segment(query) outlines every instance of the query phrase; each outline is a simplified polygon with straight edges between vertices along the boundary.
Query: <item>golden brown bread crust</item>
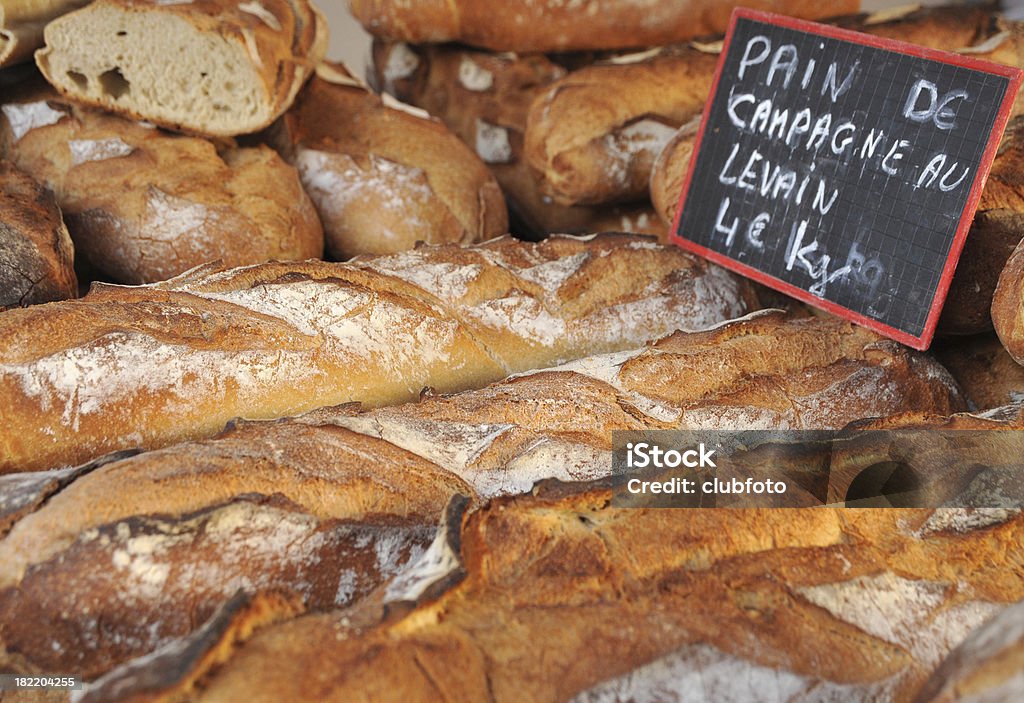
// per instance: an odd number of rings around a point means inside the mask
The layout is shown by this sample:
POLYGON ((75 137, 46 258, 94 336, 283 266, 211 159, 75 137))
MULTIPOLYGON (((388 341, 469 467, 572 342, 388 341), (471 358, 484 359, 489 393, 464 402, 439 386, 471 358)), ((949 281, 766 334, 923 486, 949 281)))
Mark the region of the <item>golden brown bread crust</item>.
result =
POLYGON ((218 259, 229 267, 276 259, 288 260, 319 257, 323 249, 323 233, 314 208, 303 190, 296 172, 269 148, 217 147, 207 140, 176 135, 77 105, 32 85, 5 98, 0 121, 0 147, 11 160, 54 192, 76 243, 77 253, 111 280, 128 283, 163 280, 201 264, 218 259))
POLYGON ((79 292, 74 267, 74 247, 52 194, 9 161, 0 161, 0 311, 9 308, 76 297, 79 292))
MULTIPOLYGON (((411 47, 405 44, 374 41, 372 75, 375 86, 438 117, 485 161, 504 191, 509 210, 512 231, 523 238, 538 239, 551 232, 585 232, 618 231, 653 234, 663 240, 665 228, 653 218, 647 204, 607 207, 560 206, 541 194, 526 162, 523 139, 529 105, 544 86, 565 75, 567 68, 542 55, 495 54, 451 45, 411 47)), ((591 55, 572 55, 567 63, 578 66, 594 60, 591 55)))
POLYGON ((973 337, 942 340, 932 348, 934 355, 951 373, 975 408, 981 411, 1024 400, 1024 369, 1011 358, 996 336, 991 334, 973 337))
MULTIPOLYGON (((435 43, 455 41, 496 51, 542 52, 643 47, 687 40, 699 36, 724 33, 734 4, 715 0, 691 0, 671 3, 622 0, 596 0, 585 5, 557 0, 512 0, 498 4, 473 0, 432 0, 410 3, 393 0, 349 0, 352 13, 371 34, 383 38, 414 43, 435 43)), ((824 4, 800 0, 754 0, 748 7, 808 18, 855 12, 858 3, 846 0, 824 4)))
MULTIPOLYGON (((289 107, 300 89, 326 51, 328 39, 326 20, 308 0, 260 0, 254 4, 222 0, 193 0, 187 3, 152 3, 145 0, 100 0, 51 24, 46 33, 47 46, 36 53, 36 63, 52 85, 69 98, 135 119, 143 119, 168 128, 208 136, 230 136, 257 131, 268 126, 289 107), (176 23, 181 22, 223 44, 232 46, 248 56, 251 72, 259 82, 259 110, 253 115, 244 115, 236 125, 213 125, 204 116, 217 113, 216 98, 224 89, 206 82, 207 72, 192 77, 194 83, 185 86, 161 85, 138 91, 145 97, 187 90, 201 101, 175 115, 153 106, 127 102, 118 94, 82 88, 69 73, 59 52, 75 48, 64 46, 55 54, 54 42, 58 34, 77 26, 83 33, 102 31, 108 27, 89 27, 88 20, 94 16, 102 16, 101 24, 109 24, 112 13, 146 17, 150 42, 162 34, 166 36, 181 31, 176 23), (195 84, 202 85, 203 91, 192 90, 195 84)), ((112 58, 122 65, 103 68, 118 71, 129 85, 134 81, 137 89, 144 86, 143 75, 135 75, 121 56, 112 58)), ((219 66, 209 66, 208 71, 213 78, 224 78, 219 66)), ((170 72, 157 70, 144 77, 149 79, 170 72)), ((183 56, 182 60, 195 62, 198 57, 183 56)), ((78 43, 84 45, 87 37, 84 33, 78 43)), ((80 67, 80 77, 87 69, 80 67)), ((139 56, 144 62, 149 56, 139 56)))
POLYGON ((464 519, 458 551, 465 578, 436 598, 419 598, 413 610, 402 612, 400 593, 384 593, 392 602, 391 616, 362 625, 360 607, 332 614, 305 616, 260 631, 204 683, 190 700, 311 700, 480 701, 629 700, 711 667, 724 673, 707 693, 707 700, 749 700, 768 686, 784 685, 787 691, 830 693, 838 700, 907 700, 936 663, 976 625, 1024 595, 1024 564, 999 558, 1020 539, 1024 520, 1018 513, 977 530, 958 522, 958 515, 926 510, 647 510, 610 508, 605 491, 499 499, 464 519))
POLYGON ((31 60, 33 52, 43 44, 43 30, 46 24, 53 19, 84 4, 86 0, 6 0, 0 7, 0 67, 31 60))
MULTIPOLYGON (((529 112, 525 134, 525 152, 543 193, 564 204, 597 204, 645 197, 654 161, 671 136, 672 130, 695 118, 704 106, 721 49, 720 43, 696 43, 692 46, 675 46, 614 59, 609 62, 584 67, 550 84, 535 100, 529 112)), ((975 57, 1024 67, 1024 27, 1019 23, 1005 22, 986 8, 950 7, 916 11, 891 21, 876 23, 880 15, 860 15, 836 20, 836 24, 854 30, 945 50, 967 50, 975 57), (994 38, 995 47, 985 43, 994 38)))
POLYGON ((583 239, 558 236, 534 245, 503 238, 473 247, 442 246, 349 263, 275 263, 232 270, 201 269, 169 282, 141 288, 102 286, 78 301, 12 311, 0 317, 0 402, 7 410, 7 425, 0 437, 0 472, 35 470, 84 461, 109 451, 132 446, 154 447, 215 434, 233 417, 272 418, 357 399, 373 407, 414 399, 426 385, 445 393, 483 385, 506 375, 590 354, 632 347, 680 328, 699 329, 747 312, 747 287, 729 273, 671 247, 662 247, 645 238, 610 234, 583 239))
POLYGON ((353 79, 343 66, 324 63, 299 95, 294 105, 270 130, 270 143, 298 170, 306 191, 310 194, 324 224, 327 252, 336 259, 346 259, 358 254, 386 254, 413 248, 418 240, 430 244, 479 242, 508 232, 507 213, 499 185, 475 153, 437 121, 423 119, 385 105, 379 97, 353 79))

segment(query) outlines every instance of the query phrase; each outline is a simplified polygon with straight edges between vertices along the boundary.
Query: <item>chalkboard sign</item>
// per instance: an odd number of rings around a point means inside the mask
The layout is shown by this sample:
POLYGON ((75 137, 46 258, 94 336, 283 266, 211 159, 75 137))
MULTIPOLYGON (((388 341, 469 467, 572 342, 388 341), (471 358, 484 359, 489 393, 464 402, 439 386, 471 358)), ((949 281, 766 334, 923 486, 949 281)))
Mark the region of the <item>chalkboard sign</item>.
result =
POLYGON ((804 21, 738 8, 733 17, 699 132, 673 229, 673 240, 679 245, 770 286, 919 349, 928 347, 980 194, 1022 76, 1019 69, 804 21))

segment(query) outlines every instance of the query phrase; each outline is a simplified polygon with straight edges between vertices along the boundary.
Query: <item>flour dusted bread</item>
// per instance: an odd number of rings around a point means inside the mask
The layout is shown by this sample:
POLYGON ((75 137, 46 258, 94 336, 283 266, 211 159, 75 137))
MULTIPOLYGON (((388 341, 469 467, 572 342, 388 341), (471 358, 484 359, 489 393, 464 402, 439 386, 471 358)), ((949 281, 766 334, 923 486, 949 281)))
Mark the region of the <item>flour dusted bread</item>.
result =
POLYGON ((499 185, 477 155, 438 121, 386 105, 382 99, 352 77, 343 66, 323 62, 289 111, 270 129, 271 144, 295 166, 324 223, 327 253, 340 260, 359 254, 387 254, 413 248, 416 242, 469 244, 508 232, 507 213, 499 185))
MULTIPOLYGON (((537 96, 530 110, 525 133, 525 152, 544 194, 563 204, 595 204, 645 198, 652 165, 674 130, 699 115, 708 95, 721 49, 721 42, 693 42, 620 56, 584 67, 550 84, 537 96)), ((846 28, 944 50, 963 50, 976 57, 1024 67, 1024 31, 1019 23, 1005 21, 985 8, 951 7, 914 11, 892 19, 892 13, 843 18, 835 22, 846 28)))
POLYGON ((77 279, 73 268, 74 248, 53 195, 26 174, 7 161, 0 160, 0 309, 77 297, 77 279))
POLYGON ((86 4, 87 0, 5 0, 0 6, 0 67, 31 60, 32 53, 43 44, 43 28, 52 19, 86 4))
POLYGON ((186 696, 194 701, 343 701, 365 696, 380 701, 683 701, 771 700, 778 691, 789 698, 907 701, 939 661, 974 628, 1024 596, 1024 572, 999 557, 1021 537, 1023 516, 1012 515, 978 530, 958 520, 936 520, 936 511, 746 510, 652 510, 612 508, 608 491, 556 487, 535 495, 499 499, 463 518, 460 532, 440 531, 428 555, 369 600, 345 611, 303 616, 260 630, 186 696), (343 675, 318 676, 329 669, 343 675))
POLYGON ((0 148, 15 163, 55 193, 79 255, 106 279, 127 284, 163 280, 215 259, 229 266, 259 263, 271 259, 287 260, 320 257, 323 249, 323 233, 313 205, 304 192, 296 172, 268 147, 238 148, 229 144, 215 145, 205 139, 175 135, 153 127, 80 106, 30 83, 5 96, 0 107, 0 148))
POLYGON ((1016 363, 993 333, 971 337, 958 337, 940 341, 931 348, 934 355, 950 372, 957 381, 966 396, 978 410, 986 410, 1024 401, 1024 367, 1016 363))
MULTIPOLYGON (((496 54, 450 45, 412 47, 406 44, 374 41, 372 75, 376 86, 437 116, 485 162, 503 189, 508 206, 512 231, 524 238, 537 239, 553 232, 619 231, 652 234, 664 238, 665 228, 653 218, 649 204, 642 203, 603 207, 567 206, 556 203, 541 193, 526 161, 523 142, 527 114, 532 100, 545 86, 566 74, 566 67, 543 55, 496 54)), ((576 55, 569 57, 557 57, 571 66, 585 65, 594 59, 589 55, 576 55)))
MULTIPOLYGON (((734 4, 717 0, 688 0, 668 3, 645 0, 598 0, 588 3, 565 2, 561 0, 512 0, 498 4, 477 0, 403 2, 399 0, 351 0, 350 5, 353 14, 371 34, 388 39, 416 43, 460 42, 496 51, 539 52, 626 48, 658 45, 725 31, 734 4)), ((856 11, 858 3, 845 0, 824 5, 802 0, 758 0, 748 4, 752 8, 811 18, 856 11)))
POLYGON ((149 2, 145 0, 102 0, 49 24, 45 31, 46 46, 36 53, 36 62, 46 77, 60 92, 78 101, 168 127, 211 136, 230 136, 261 130, 287 109, 327 47, 326 21, 308 0, 253 0, 239 3, 232 0, 193 0, 189 2, 149 2))
POLYGON ((555 237, 535 245, 503 238, 474 247, 440 246, 346 264, 319 262, 267 264, 224 271, 212 266, 148 288, 100 286, 79 301, 13 311, 0 317, 0 400, 7 424, 0 438, 0 472, 25 471, 81 462, 112 450, 136 446, 150 448, 215 434, 233 417, 273 418, 352 400, 376 406, 413 399, 427 386, 446 392, 479 386, 517 372, 599 352, 628 348, 678 329, 699 329, 747 312, 747 287, 726 271, 640 236, 600 235, 587 238, 555 237))

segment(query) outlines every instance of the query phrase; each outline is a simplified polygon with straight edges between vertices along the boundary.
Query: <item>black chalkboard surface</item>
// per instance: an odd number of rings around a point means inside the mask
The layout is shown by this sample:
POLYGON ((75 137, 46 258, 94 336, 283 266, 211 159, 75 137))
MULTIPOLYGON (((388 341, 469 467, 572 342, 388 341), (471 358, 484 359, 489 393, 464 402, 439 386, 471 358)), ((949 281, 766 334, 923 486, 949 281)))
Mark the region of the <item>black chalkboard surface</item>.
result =
POLYGON ((697 140, 673 230, 676 243, 768 285, 920 349, 929 346, 952 275, 1022 75, 1018 69, 799 20, 741 9, 735 11, 697 140))

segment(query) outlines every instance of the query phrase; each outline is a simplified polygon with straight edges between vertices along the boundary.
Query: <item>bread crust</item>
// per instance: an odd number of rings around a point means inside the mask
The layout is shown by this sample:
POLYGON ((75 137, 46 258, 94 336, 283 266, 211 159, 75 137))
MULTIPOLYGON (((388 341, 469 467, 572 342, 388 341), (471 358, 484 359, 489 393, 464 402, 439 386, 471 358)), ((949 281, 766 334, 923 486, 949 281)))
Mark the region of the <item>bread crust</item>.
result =
MULTIPOLYGON (((529 111, 525 133, 525 153, 542 192, 561 204, 596 204, 645 198, 653 163, 675 129, 698 116, 708 97, 722 42, 694 42, 616 58, 581 68, 547 86, 535 99, 529 111)), ((950 7, 920 10, 883 22, 881 13, 843 18, 833 21, 840 27, 944 50, 962 50, 976 57, 1016 66, 1024 66, 1024 30, 1021 23, 1006 21, 986 8, 950 7)))
POLYGON ((287 260, 319 257, 323 250, 323 233, 314 207, 302 188, 297 172, 267 147, 238 148, 232 144, 216 145, 204 139, 179 135, 80 106, 35 85, 19 87, 0 107, 0 148, 16 164, 53 191, 63 212, 79 255, 108 280, 129 284, 163 280, 216 259, 231 267, 275 259, 287 260))
POLYGON ((49 82, 71 99, 173 129, 208 136, 230 136, 254 132, 268 126, 291 105, 297 93, 325 53, 328 39, 326 20, 308 0, 258 0, 246 4, 224 0, 193 0, 187 3, 153 3, 142 0, 101 0, 49 24, 45 30, 46 46, 36 53, 36 63, 49 82), (194 63, 194 73, 199 74, 199 86, 163 84, 164 71, 154 70, 148 52, 158 41, 169 52, 184 53, 180 60, 194 63), (227 72, 214 58, 216 48, 238 64, 227 72), (194 36, 205 42, 212 61, 204 62, 201 49, 185 40, 194 36), (232 77, 249 82, 241 93, 231 84, 232 77), (185 91, 189 97, 177 107, 170 103, 185 91), (108 75, 117 78, 111 86, 108 75))
POLYGON ((76 297, 79 292, 74 267, 74 247, 53 196, 35 181, 8 161, 0 160, 0 310, 15 307, 76 297))
MULTIPOLYGON (((687 40, 695 37, 723 33, 727 27, 733 6, 714 0, 693 0, 669 3, 599 0, 584 5, 558 0, 513 0, 496 5, 478 0, 430 0, 411 4, 393 0, 351 0, 350 5, 353 14, 372 35, 387 39, 415 43, 459 42, 495 51, 540 52, 594 50, 652 46, 687 40)), ((824 5, 803 0, 756 0, 749 7, 807 18, 816 18, 857 11, 857 3, 845 0, 824 5)))
POLYGON ((0 68, 31 60, 33 52, 43 45, 43 29, 48 22, 61 15, 84 5, 87 0, 6 0, 0 7, 0 68))
POLYGON ((961 337, 942 340, 932 348, 934 355, 951 373, 975 408, 981 412, 1024 400, 1024 367, 1016 363, 993 333, 972 337, 961 337))
POLYGON ((1013 251, 1001 273, 992 300, 991 314, 996 333, 1006 350, 1017 363, 1024 365, 1024 239, 1013 251))
POLYGON ((0 317, 0 404, 9 409, 7 426, 0 437, 1 472, 34 470, 81 462, 115 449, 137 446, 151 448, 216 434, 231 417, 272 418, 357 399, 373 407, 414 399, 425 385, 447 392, 484 385, 505 375, 595 353, 631 347, 679 328, 698 329, 742 314, 748 310, 747 286, 724 270, 641 237, 608 234, 586 238, 555 237, 535 245, 504 238, 473 247, 439 246, 345 264, 319 262, 273 263, 225 271, 210 267, 143 289, 100 285, 79 301, 13 311, 0 317))
POLYGON ((390 107, 340 65, 323 63, 298 97, 295 105, 269 130, 269 142, 298 170, 304 185, 316 205, 325 229, 327 252, 338 260, 361 254, 388 254, 412 248, 419 240, 429 244, 458 243, 467 244, 499 236, 508 232, 507 213, 499 185, 478 156, 439 122, 390 107))

